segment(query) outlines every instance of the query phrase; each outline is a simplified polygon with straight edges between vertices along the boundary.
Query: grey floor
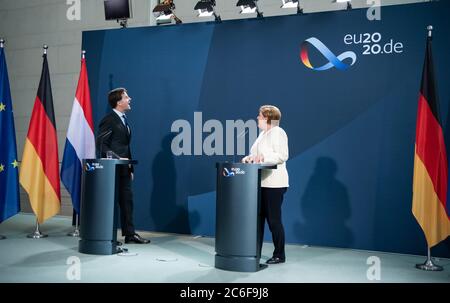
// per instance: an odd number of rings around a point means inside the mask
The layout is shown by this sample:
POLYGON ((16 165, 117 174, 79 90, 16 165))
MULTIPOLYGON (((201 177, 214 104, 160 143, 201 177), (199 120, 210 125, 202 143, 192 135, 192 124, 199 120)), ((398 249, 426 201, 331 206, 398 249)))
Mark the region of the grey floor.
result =
MULTIPOLYGON (((72 230, 70 217, 55 217, 46 222, 40 229, 50 237, 42 239, 29 239, 25 236, 34 229, 35 216, 24 214, 20 214, 0 224, 0 234, 8 237, 0 242, 0 282, 120 282, 195 283, 236 282, 243 283, 262 282, 266 283, 305 282, 344 282, 369 283, 392 282, 450 282, 450 259, 436 259, 437 264, 445 266, 443 272, 426 272, 415 269, 414 264, 424 262, 424 257, 376 252, 295 245, 286 245, 287 262, 283 264, 271 265, 266 269, 255 273, 244 273, 225 271, 214 268, 214 238, 171 234, 142 232, 140 234, 151 239, 151 245, 125 245, 129 250, 129 255, 121 256, 117 255, 105 256, 86 255, 78 252, 78 238, 67 237, 66 233, 72 230), (375 269, 377 263, 373 263, 372 259, 379 260, 379 271, 375 269)), ((273 248, 272 243, 265 243, 263 249, 263 261, 270 256, 273 248)))

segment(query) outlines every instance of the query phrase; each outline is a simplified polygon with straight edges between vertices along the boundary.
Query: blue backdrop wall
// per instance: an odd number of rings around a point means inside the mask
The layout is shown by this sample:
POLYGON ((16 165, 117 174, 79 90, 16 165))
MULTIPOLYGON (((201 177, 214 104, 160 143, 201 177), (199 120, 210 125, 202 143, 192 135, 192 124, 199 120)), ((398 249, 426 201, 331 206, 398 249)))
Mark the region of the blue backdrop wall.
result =
MULTIPOLYGON (((151 27, 83 32, 83 47, 86 51, 95 122, 96 126, 109 109, 106 96, 110 89, 121 86, 127 88, 133 100, 129 120, 133 130, 133 157, 139 160, 134 184, 135 202, 135 221, 138 229, 214 236, 215 218, 215 162, 236 159, 232 156, 173 155, 171 148, 171 124, 179 118, 194 124, 194 112, 202 112, 202 120, 217 119, 225 124, 225 120, 254 119, 261 104, 276 104, 283 113, 281 124, 289 136, 290 159, 287 164, 291 182, 283 206, 283 216, 287 242, 304 244, 420 254, 426 251, 425 239, 411 212, 413 163, 416 113, 426 38, 426 26, 432 24, 435 28, 433 45, 441 108, 447 142, 450 142, 450 58, 448 51, 450 44, 450 5, 448 1, 432 3, 382 7, 381 21, 367 21, 365 10, 335 12, 210 23, 184 24, 179 26, 151 27), (355 52, 356 62, 345 70, 334 68, 319 72, 306 67, 299 57, 302 43, 310 37, 318 38, 336 56, 347 51, 355 52)), ((316 47, 308 45, 309 58, 313 67, 319 67, 329 62, 316 47)), ((433 248, 433 254, 450 257, 450 239, 433 248)), ((343 59, 344 64, 350 64, 352 59, 343 59)), ((266 229, 266 241, 271 238, 266 229)))

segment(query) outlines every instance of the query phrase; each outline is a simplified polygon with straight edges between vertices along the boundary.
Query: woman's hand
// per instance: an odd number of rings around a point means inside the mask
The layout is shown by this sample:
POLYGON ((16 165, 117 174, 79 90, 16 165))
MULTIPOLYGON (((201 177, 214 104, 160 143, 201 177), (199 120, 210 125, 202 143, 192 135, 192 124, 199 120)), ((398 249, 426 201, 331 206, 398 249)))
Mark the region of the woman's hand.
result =
POLYGON ((263 155, 259 155, 255 157, 254 160, 255 163, 262 163, 264 162, 264 158, 263 155))
POLYGON ((247 156, 242 159, 242 163, 254 163, 255 160, 253 156, 247 156))
POLYGON ((264 157, 261 155, 257 156, 249 156, 245 157, 242 159, 242 163, 260 163, 264 162, 264 157))

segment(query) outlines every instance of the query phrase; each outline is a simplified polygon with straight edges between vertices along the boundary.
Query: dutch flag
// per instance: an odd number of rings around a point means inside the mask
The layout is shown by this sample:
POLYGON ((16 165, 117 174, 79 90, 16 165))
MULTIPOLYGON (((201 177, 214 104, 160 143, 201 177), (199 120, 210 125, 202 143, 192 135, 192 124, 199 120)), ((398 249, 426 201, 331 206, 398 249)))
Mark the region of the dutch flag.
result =
POLYGON ((86 62, 83 52, 83 57, 81 61, 81 69, 68 129, 61 169, 61 179, 71 196, 73 207, 78 215, 80 212, 81 185, 82 165, 82 160, 95 158, 95 142, 91 103, 86 62))

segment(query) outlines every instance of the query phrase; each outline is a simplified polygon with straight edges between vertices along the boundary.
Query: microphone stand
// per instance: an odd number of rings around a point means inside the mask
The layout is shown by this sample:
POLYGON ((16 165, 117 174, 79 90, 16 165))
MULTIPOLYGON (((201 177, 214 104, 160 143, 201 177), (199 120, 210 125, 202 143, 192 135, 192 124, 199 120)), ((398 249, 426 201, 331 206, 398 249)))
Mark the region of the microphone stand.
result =
POLYGON ((103 156, 103 145, 104 139, 112 133, 112 130, 110 129, 106 131, 99 135, 97 139, 99 140, 100 146, 99 150, 100 152, 100 158, 104 157, 103 156))
MULTIPOLYGON (((243 131, 237 136, 236 141, 237 143, 238 139, 239 139, 244 136, 248 133, 248 129, 243 131)), ((233 164, 236 163, 236 158, 235 160, 237 151, 237 145, 236 147, 236 153, 233 153, 233 164)))

